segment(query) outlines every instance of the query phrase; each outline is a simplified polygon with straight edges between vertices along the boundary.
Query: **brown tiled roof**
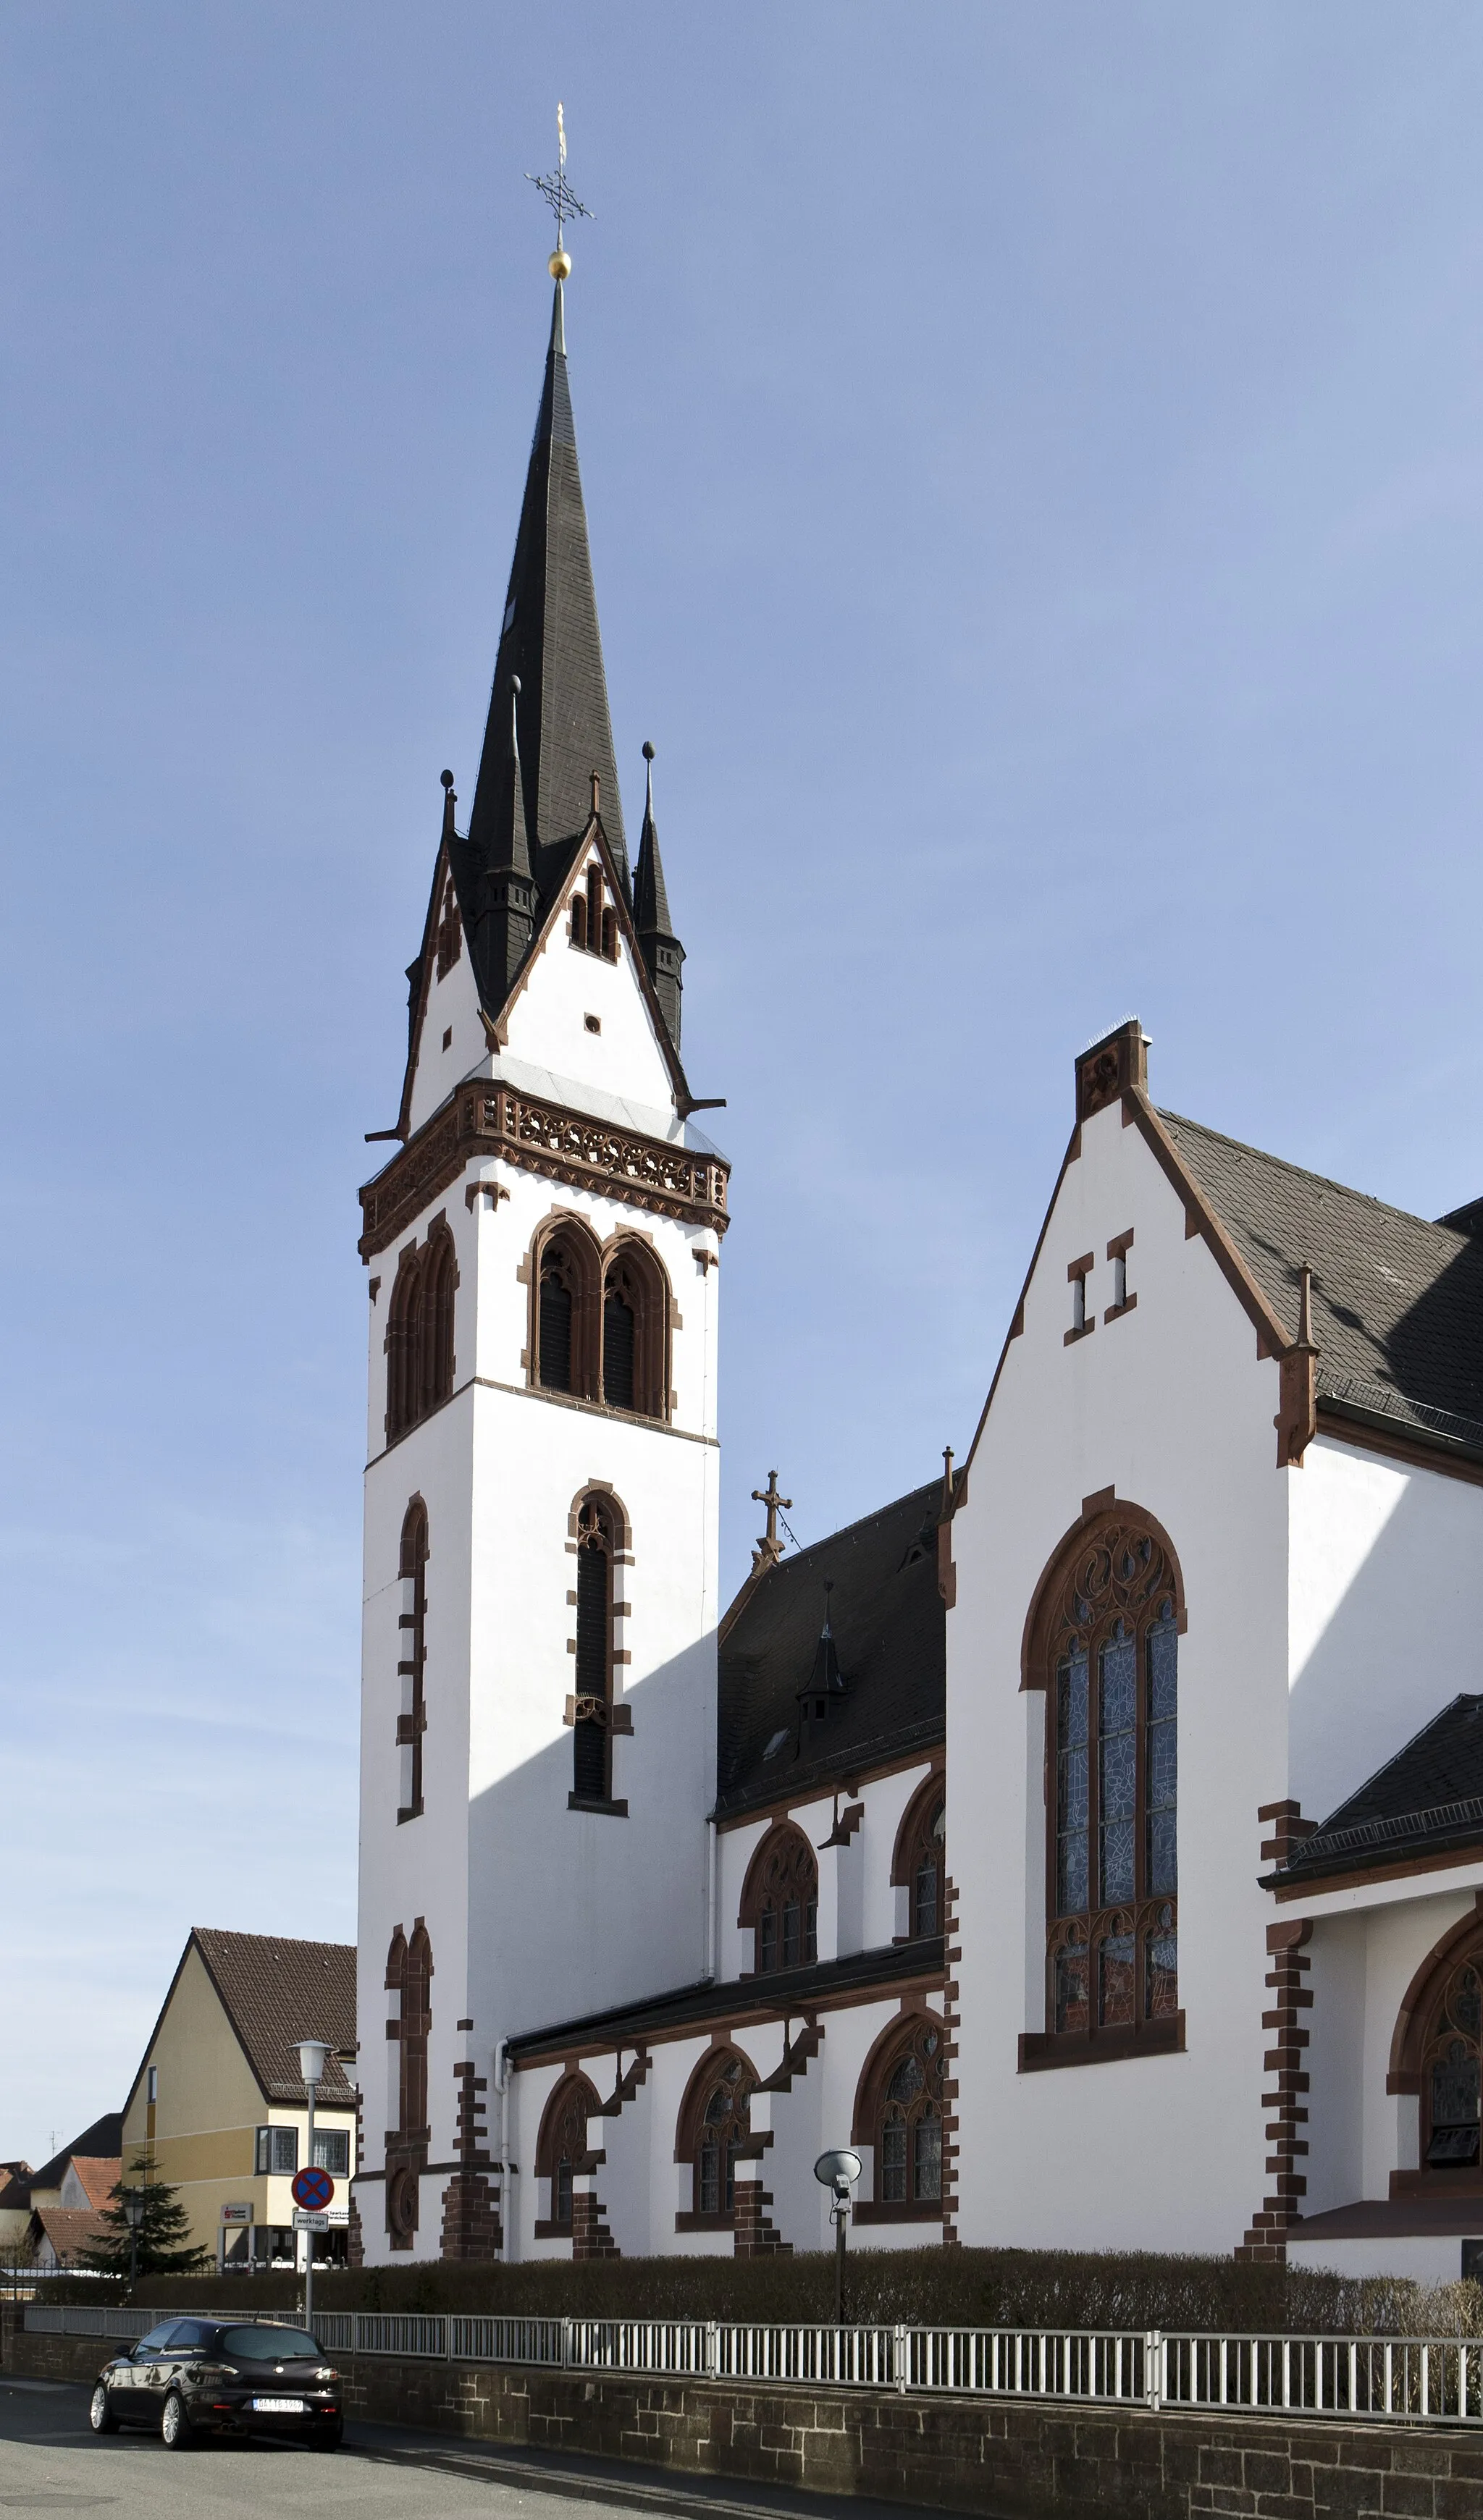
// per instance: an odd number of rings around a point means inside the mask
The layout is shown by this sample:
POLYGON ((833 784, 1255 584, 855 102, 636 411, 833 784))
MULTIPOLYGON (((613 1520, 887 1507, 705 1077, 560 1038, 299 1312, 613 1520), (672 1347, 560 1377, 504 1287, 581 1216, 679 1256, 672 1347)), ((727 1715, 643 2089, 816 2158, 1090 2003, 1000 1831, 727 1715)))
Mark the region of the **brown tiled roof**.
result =
MULTIPOLYGON (((356 2043, 356 1956, 355 1947, 197 1927, 193 1936, 266 2098, 301 2104, 305 2093, 295 2049, 300 2039, 323 2039, 333 2048, 354 2049, 356 2043)), ((318 2092, 321 2103, 338 2107, 353 2106, 355 2091, 332 2054, 318 2092)))
POLYGON ((1483 1448, 1483 1235, 1445 1221, 1429 1222, 1163 1110, 1157 1117, 1281 1324, 1297 1336, 1300 1269, 1312 1267, 1318 1395, 1347 1414, 1397 1424, 1419 1440, 1475 1451, 1483 1448))
POLYGON ((69 2166, 77 2177, 92 2206, 97 2210, 109 2204, 112 2189, 121 2178, 121 2155, 111 2158, 73 2154, 69 2166))
POLYGON ((111 2235, 99 2213, 47 2206, 33 2210, 29 2240, 33 2253, 41 2231, 45 2232, 59 2261, 66 2263, 75 2259, 81 2251, 93 2248, 111 2235))

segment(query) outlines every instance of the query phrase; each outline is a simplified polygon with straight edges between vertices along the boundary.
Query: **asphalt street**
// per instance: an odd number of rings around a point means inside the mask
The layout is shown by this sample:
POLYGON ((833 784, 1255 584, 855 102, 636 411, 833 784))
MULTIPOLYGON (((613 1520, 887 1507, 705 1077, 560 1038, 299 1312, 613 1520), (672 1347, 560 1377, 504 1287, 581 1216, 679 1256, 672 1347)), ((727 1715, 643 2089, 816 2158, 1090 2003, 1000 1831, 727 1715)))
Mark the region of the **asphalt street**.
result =
POLYGON ((569 2520, 580 2505, 598 2505, 644 2520, 681 2514, 683 2520, 910 2520, 904 2506, 792 2494, 784 2489, 666 2478, 661 2471, 474 2444, 386 2426, 350 2424, 342 2449, 332 2454, 265 2442, 203 2446, 169 2453, 156 2435, 133 2431, 99 2439, 88 2430, 88 2388, 0 2375, 0 2512, 107 2511, 123 2520, 236 2520, 236 2515, 383 2515, 386 2520, 569 2520))

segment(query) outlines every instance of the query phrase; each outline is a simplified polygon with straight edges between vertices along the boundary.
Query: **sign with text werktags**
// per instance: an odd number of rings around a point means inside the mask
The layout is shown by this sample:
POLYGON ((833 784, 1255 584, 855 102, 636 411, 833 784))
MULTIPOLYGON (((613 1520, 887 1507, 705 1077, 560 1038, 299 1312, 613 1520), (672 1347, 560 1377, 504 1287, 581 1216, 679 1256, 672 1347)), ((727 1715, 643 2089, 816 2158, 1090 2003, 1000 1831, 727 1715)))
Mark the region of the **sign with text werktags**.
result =
POLYGON ((321 2231, 330 2228, 330 2217, 328 2212, 316 2212, 295 2208, 293 2214, 293 2228, 298 2230, 321 2231))

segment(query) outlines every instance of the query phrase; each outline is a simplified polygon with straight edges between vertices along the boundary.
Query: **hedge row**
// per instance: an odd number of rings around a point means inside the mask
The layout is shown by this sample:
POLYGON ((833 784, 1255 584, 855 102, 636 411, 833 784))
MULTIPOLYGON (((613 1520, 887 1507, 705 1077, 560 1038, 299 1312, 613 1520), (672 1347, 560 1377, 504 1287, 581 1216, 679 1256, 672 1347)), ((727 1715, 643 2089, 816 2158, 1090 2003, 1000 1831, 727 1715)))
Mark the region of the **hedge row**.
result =
MULTIPOLYGON (((860 2251, 848 2263, 845 2315, 853 2322, 1269 2333, 1483 2334, 1483 2287, 1471 2282, 1429 2290, 1403 2280, 1304 2272, 1212 2256, 933 2248, 908 2251, 860 2251)), ((833 2260, 824 2252, 739 2262, 725 2257, 630 2258, 574 2265, 564 2260, 503 2266, 428 2263, 316 2274, 317 2308, 599 2318, 673 2318, 787 2322, 830 2321, 833 2315, 833 2260)), ((150 2278, 139 2282, 134 2298, 142 2306, 291 2312, 301 2300, 301 2281, 285 2272, 251 2277, 150 2278)))

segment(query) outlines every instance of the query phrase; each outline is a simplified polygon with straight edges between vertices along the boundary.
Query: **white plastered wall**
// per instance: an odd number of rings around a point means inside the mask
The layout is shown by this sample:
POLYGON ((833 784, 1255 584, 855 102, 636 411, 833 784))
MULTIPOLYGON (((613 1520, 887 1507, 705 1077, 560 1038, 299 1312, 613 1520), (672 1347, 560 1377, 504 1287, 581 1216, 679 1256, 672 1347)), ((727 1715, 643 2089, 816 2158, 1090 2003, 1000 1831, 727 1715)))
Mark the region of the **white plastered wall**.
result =
POLYGON ((967 2243, 1228 2250, 1239 2241, 1267 2187, 1261 2096, 1269 1898, 1259 1890, 1259 1806, 1286 1795, 1286 1514, 1291 1472, 1276 1469, 1277 1365, 1258 1358, 1256 1330, 1143 1136, 1114 1105, 1086 1123, 1058 1192, 954 1531, 958 1603, 948 1619, 949 1865, 961 1891, 960 2232, 967 2243), (1020 1690, 1021 1637, 1035 1588, 1088 1497, 1111 1486, 1167 1530, 1183 1567, 1190 1622, 1180 1649, 1180 1976, 1187 2052, 1022 2074, 1016 2069, 1019 2033, 1044 2027, 1045 1868, 1043 1698, 1020 1690), (1093 1253, 1087 1307, 1098 1328, 1069 1346, 1071 1262, 1093 1253), (1113 1321, 1108 1240, 1133 1229, 1127 1283, 1138 1304, 1113 1321))
POLYGON ((1308 1448, 1302 1473, 1291 1481, 1291 1790, 1309 1820, 1321 1822, 1392 1757, 1460 1691, 1477 1688, 1478 1674, 1459 1652, 1459 1641, 1470 1634, 1476 1568, 1483 1551, 1483 1487, 1321 1436, 1308 1448))
MULTIPOLYGON (((713 1793, 718 1479, 715 1441, 717 1280, 714 1233, 545 1179, 498 1159, 475 1160, 370 1266, 379 1290, 369 1307, 360 1993, 366 2168, 381 2167, 386 2103, 384 1958, 392 1927, 425 1915, 434 1958, 429 2068, 430 2159, 454 2157, 457 2061, 509 2036, 700 1976, 705 1964, 706 1813, 713 1793), (531 1391, 528 1254, 536 1228, 557 1208, 582 1216, 602 1244, 623 1230, 642 1237, 662 1264, 672 1291, 668 1426, 531 1391), (613 1739, 613 1797, 629 1802, 629 1817, 568 1810, 573 1562, 568 1522, 574 1499, 593 1484, 612 1490, 630 1526, 614 1591, 624 1609, 614 1694, 635 1728, 613 1739), (385 1448, 385 1326, 399 1250, 445 1215, 457 1256, 454 1397, 393 1447, 385 1448), (423 1496, 429 1519, 425 1816, 397 1826, 398 1537, 411 1495, 423 1496), (499 1200, 466 1192, 482 1179, 506 1193, 499 1200)), ((512 1014, 511 1081, 582 1111, 600 1107, 670 1140, 686 1136, 626 946, 616 966, 571 950, 560 925, 512 1014)), ((431 994, 420 1078, 464 985, 475 1019, 467 951, 431 994)), ((416 2254, 437 2253, 444 2175, 427 2175, 416 2254)), ((381 2189, 361 2195, 369 2258, 386 2256, 381 2189)), ((490 2090, 488 2138, 498 2141, 490 2090)))

